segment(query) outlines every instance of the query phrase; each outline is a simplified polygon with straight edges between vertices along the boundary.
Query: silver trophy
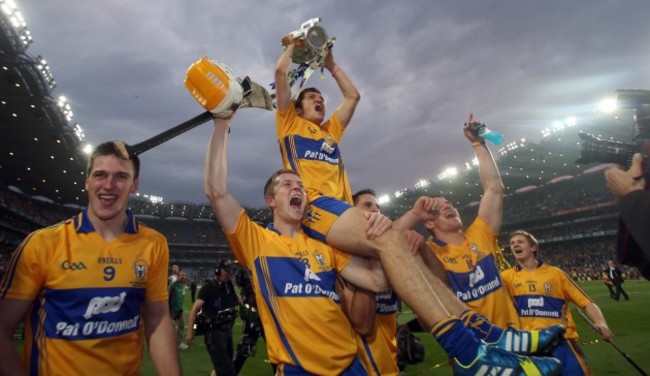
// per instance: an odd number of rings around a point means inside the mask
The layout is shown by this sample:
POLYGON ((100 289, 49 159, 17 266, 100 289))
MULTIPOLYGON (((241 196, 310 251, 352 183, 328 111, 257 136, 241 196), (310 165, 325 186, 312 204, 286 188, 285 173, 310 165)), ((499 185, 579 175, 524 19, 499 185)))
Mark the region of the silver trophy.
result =
MULTIPOLYGON (((290 33, 293 38, 304 41, 300 47, 295 46, 291 61, 298 65, 288 72, 290 87, 293 87, 296 82, 300 81, 294 94, 294 100, 304 85, 316 69, 323 71, 323 65, 326 57, 330 49, 334 44, 335 38, 329 38, 327 33, 324 28, 320 25, 321 18, 313 18, 301 24, 300 28, 290 33)), ((272 96, 275 105, 275 93, 272 96)))
POLYGON ((320 18, 313 18, 303 23, 298 30, 291 32, 293 39, 299 39, 304 41, 304 45, 300 47, 296 47, 292 56, 292 61, 297 64, 306 63, 310 63, 316 60, 320 57, 326 56, 329 47, 328 43, 332 42, 328 38, 327 32, 319 24, 321 20, 320 18))

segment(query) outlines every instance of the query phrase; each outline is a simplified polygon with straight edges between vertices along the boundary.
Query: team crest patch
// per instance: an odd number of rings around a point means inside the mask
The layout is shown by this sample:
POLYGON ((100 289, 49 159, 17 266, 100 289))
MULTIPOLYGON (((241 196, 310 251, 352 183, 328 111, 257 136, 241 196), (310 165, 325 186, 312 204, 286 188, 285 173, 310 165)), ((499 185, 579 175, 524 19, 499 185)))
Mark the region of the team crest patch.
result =
POLYGON ((143 282, 145 279, 148 267, 148 265, 144 260, 140 259, 139 259, 135 261, 134 262, 132 266, 135 274, 136 281, 139 282, 143 282))
POLYGON ((312 209, 310 209, 306 211, 303 217, 303 219, 312 223, 314 223, 320 219, 320 213, 317 212, 312 209))
POLYGON ((544 282, 544 288, 545 292, 547 295, 551 294, 552 287, 551 283, 546 282, 545 284, 544 282))
POLYGON ((473 243, 470 243, 469 246, 470 250, 479 255, 481 254, 481 252, 477 246, 473 243))
POLYGON ((321 268, 325 265, 325 258, 323 254, 320 251, 316 250, 313 253, 315 259, 318 264, 321 268))

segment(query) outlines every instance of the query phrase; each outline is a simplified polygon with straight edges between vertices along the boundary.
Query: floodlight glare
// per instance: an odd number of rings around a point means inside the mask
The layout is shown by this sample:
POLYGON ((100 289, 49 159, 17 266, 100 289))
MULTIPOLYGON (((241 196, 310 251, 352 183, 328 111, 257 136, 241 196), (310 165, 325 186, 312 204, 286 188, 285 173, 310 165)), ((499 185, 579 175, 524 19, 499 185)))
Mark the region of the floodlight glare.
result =
POLYGON ((606 113, 611 113, 617 110, 618 106, 617 107, 617 102, 615 98, 606 98, 599 103, 599 108, 601 112, 606 113))
POLYGON ((379 196, 377 200, 380 205, 386 204, 386 203, 390 202, 390 198, 389 195, 386 194, 386 195, 379 196))

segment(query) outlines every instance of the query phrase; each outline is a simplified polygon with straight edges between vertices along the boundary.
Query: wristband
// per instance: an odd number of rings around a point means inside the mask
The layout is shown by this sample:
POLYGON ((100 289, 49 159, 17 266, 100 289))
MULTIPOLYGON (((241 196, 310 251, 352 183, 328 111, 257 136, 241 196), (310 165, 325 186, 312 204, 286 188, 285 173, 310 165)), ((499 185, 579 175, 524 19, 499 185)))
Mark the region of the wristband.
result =
POLYGON ((337 72, 341 69, 339 66, 336 66, 332 71, 331 75, 332 75, 333 78, 337 72))
POLYGON ((485 145, 485 141, 480 141, 482 142, 474 141, 476 142, 472 142, 472 147, 476 147, 481 145, 485 145))

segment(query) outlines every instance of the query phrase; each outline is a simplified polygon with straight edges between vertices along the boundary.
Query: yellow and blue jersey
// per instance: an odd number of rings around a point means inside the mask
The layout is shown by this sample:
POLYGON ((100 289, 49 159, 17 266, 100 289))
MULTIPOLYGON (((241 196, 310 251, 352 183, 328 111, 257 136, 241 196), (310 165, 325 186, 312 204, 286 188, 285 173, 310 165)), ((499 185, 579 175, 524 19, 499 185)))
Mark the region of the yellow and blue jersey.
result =
POLYGON ((241 264, 250 269, 261 319, 264 329, 269 359, 274 364, 278 364, 278 370, 283 375, 285 367, 292 370, 299 369, 310 374, 341 374, 356 360, 357 348, 355 332, 342 310, 339 297, 335 288, 337 273, 345 268, 350 260, 348 256, 319 241, 313 239, 301 232, 294 238, 279 234, 271 225, 265 229, 251 221, 243 209, 233 232, 225 232, 232 251, 241 264))
POLYGON ((327 196, 350 203, 352 202, 352 195, 339 146, 345 129, 340 122, 336 113, 322 125, 315 124, 298 116, 294 105, 292 102, 285 111, 276 111, 276 126, 277 136, 281 151, 284 168, 290 169, 300 176, 305 186, 309 203, 320 196, 327 196))
POLYGON ((565 272, 558 268, 547 264, 540 260, 538 267, 530 271, 523 269, 518 265, 502 272, 502 278, 510 294, 514 298, 522 329, 535 330, 544 328, 556 324, 562 324, 566 329, 565 338, 572 340, 578 339, 575 323, 572 317, 568 303, 572 302, 582 309, 592 302, 589 297, 565 272))
POLYGON ((129 213, 125 232, 113 241, 107 242, 96 232, 85 211, 73 218, 50 227, 33 232, 22 242, 13 254, 0 287, 0 299, 32 301, 32 306, 25 320, 25 340, 23 350, 23 365, 30 375, 49 374, 78 375, 92 373, 106 375, 139 374, 143 347, 142 309, 144 301, 167 301, 168 248, 166 239, 159 233, 141 224, 129 213))
POLYGON ((478 217, 465 231, 463 243, 457 244, 448 244, 435 239, 427 242, 428 247, 442 263, 453 291, 469 308, 484 315, 491 323, 504 328, 511 324, 518 328, 519 320, 512 299, 502 281, 496 261, 496 237, 485 223, 478 217))
POLYGON ((362 362, 367 370, 369 375, 399 375, 399 370, 397 364, 397 342, 396 338, 397 320, 397 295, 391 290, 376 295, 376 310, 374 334, 370 337, 358 336, 359 350, 359 355, 362 362))

